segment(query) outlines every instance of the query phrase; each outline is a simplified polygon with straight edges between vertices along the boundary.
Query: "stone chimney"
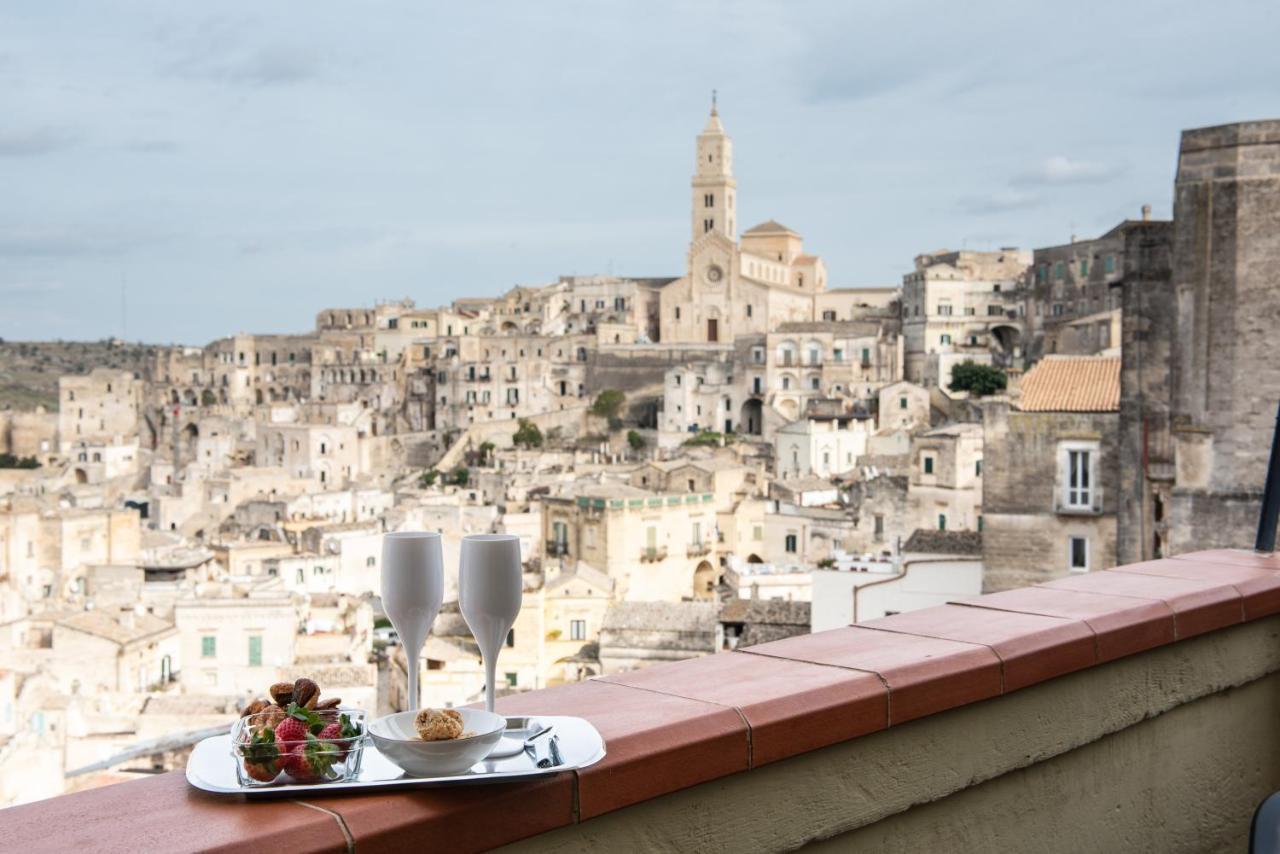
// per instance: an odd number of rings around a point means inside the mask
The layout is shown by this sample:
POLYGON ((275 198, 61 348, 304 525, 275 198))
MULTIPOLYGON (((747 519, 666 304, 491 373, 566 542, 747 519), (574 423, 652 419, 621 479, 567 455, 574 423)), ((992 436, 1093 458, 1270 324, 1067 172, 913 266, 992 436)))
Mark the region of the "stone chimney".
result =
POLYGON ((1151 214, 1152 208, 1150 204, 1144 204, 1141 208, 1141 220, 1144 222, 1149 222, 1151 218, 1151 214))

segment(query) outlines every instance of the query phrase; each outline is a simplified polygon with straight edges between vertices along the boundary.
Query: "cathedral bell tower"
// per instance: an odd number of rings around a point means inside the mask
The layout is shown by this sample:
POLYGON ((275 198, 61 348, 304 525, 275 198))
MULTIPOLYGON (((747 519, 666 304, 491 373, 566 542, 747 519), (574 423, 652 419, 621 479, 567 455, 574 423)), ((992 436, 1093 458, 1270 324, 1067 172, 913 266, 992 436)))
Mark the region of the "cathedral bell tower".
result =
POLYGON ((713 90, 711 111, 707 124, 697 138, 697 162, 692 182, 691 239, 695 241, 704 234, 717 232, 734 241, 736 232, 736 183, 732 173, 732 141, 725 132, 718 115, 715 94, 713 90))

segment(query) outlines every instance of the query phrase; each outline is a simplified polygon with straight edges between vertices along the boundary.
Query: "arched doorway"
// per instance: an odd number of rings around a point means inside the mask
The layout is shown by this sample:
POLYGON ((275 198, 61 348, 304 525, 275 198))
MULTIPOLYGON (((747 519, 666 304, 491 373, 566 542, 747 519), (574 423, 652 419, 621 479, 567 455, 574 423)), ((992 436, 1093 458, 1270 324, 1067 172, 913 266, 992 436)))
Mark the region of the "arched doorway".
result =
POLYGON ((1022 337, 1019 329, 1010 325, 1000 325, 990 329, 996 352, 1005 358, 1000 361, 1011 360, 1021 355, 1022 337))
POLYGON ((747 559, 747 563, 752 564, 761 564, 765 562, 755 553, 749 555, 747 559))
POLYGON ((745 401, 740 410, 739 427, 740 432, 752 435, 758 435, 762 434, 763 418, 763 403, 758 399, 753 398, 745 401))
POLYGON ((88 483, 88 475, 85 469, 81 468, 76 468, 74 471, 75 482, 82 485, 88 483))
POLYGON ((199 432, 197 425, 193 422, 187 424, 181 431, 183 446, 183 454, 189 459, 194 458, 198 444, 199 432))
POLYGON ((716 588, 719 580, 717 571, 709 561, 703 560, 697 566, 694 573, 693 592, 694 599, 701 600, 711 600, 716 598, 716 588))

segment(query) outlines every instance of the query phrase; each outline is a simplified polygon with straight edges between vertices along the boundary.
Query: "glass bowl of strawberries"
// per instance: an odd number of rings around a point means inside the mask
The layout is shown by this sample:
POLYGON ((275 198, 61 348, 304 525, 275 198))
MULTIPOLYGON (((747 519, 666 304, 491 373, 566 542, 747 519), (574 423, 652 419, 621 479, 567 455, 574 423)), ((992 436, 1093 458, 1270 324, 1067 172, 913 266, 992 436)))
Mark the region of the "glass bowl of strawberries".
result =
POLYGON ((231 731, 232 751, 240 784, 245 787, 258 787, 289 783, 302 784, 317 784, 352 780, 358 775, 367 732, 365 712, 357 709, 339 708, 316 710, 292 703, 285 708, 245 715, 234 724, 231 731))

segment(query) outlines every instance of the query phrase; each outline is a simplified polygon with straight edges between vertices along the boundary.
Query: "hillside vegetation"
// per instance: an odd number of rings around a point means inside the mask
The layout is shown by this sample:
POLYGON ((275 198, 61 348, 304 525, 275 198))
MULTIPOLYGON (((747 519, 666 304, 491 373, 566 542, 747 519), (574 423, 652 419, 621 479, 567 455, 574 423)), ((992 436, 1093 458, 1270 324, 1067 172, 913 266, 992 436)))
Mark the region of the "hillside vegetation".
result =
POLYGON ((0 409, 32 410, 41 405, 52 411, 58 408, 57 384, 60 375, 86 373, 96 367, 116 368, 142 374, 147 371, 155 346, 111 340, 88 342, 50 341, 38 342, 0 341, 0 409))

